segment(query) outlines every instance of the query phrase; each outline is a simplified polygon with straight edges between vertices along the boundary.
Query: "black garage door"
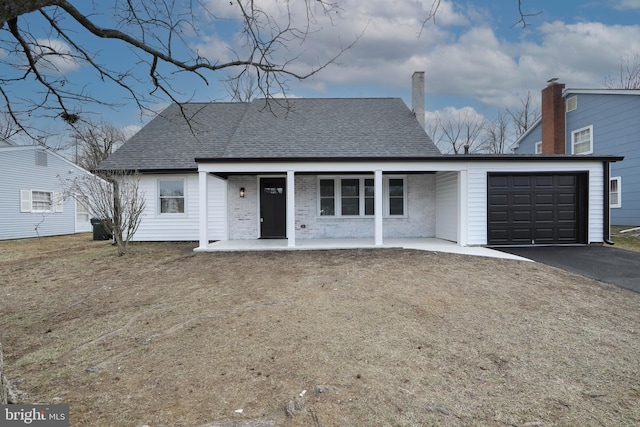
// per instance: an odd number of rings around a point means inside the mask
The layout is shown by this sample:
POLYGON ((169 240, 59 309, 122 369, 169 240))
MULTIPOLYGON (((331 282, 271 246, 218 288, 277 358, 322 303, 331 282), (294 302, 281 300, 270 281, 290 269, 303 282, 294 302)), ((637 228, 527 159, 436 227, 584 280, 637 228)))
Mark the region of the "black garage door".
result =
POLYGON ((535 173, 509 174, 492 173, 488 174, 488 245, 578 244, 586 242, 586 189, 587 177, 586 173, 563 173, 559 174, 535 173))

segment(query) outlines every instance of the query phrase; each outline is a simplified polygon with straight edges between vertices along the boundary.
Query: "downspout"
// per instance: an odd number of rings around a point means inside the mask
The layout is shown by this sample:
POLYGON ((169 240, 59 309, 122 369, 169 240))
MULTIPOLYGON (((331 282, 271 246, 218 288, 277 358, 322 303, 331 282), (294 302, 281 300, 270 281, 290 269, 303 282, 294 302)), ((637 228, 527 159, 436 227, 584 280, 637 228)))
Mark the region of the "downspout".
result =
POLYGON ((615 245, 610 239, 610 162, 604 160, 603 164, 604 188, 603 220, 603 241, 610 245, 615 245))

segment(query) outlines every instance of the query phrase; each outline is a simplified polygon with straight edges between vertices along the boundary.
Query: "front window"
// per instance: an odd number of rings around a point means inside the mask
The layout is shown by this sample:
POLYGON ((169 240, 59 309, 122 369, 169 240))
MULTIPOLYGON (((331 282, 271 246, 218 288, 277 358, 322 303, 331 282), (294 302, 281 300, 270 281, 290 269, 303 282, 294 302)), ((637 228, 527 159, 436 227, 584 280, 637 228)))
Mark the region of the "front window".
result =
POLYGON ((360 215, 360 179, 341 179, 341 196, 342 216, 355 216, 360 215))
POLYGON ((170 214, 185 213, 185 201, 184 180, 159 180, 160 210, 160 214, 170 214))
POLYGON ((589 154, 593 153, 592 134, 592 126, 573 131, 572 134, 572 154, 589 154))
MULTIPOLYGON (((375 213, 375 182, 373 178, 359 177, 338 177, 334 178, 319 178, 319 215, 323 217, 372 217, 375 213)), ((384 177, 383 186, 385 197, 383 206, 385 216, 405 216, 406 204, 405 178, 384 177)))
POLYGON ((612 177, 610 180, 610 208, 621 208, 621 177, 612 177))
POLYGON ((389 179, 389 215, 404 215, 404 179, 398 178, 389 179))
POLYGON ((320 179, 320 216, 335 216, 335 186, 334 179, 320 179))

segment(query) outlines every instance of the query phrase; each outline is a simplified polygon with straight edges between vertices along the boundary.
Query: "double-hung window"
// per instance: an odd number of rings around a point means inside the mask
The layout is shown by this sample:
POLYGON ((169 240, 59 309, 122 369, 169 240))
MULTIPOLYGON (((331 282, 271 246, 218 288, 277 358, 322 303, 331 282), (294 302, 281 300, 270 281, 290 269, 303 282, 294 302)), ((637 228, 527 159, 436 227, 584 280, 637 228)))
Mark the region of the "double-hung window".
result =
MULTIPOLYGON (((348 177, 320 177, 319 182, 319 216, 324 217, 372 217, 375 213, 375 189, 374 178, 364 177, 348 177)), ((383 177, 384 216, 405 216, 406 202, 406 191, 405 178, 391 177, 383 177)))
POLYGON ((622 201, 621 200, 621 177, 619 176, 617 177, 611 177, 610 182, 610 208, 621 208, 622 201))
POLYGON ((172 180, 159 180, 158 184, 159 190, 159 210, 160 214, 181 214, 185 213, 185 182, 181 179, 176 179, 172 180))
POLYGON ((589 127, 582 128, 572 132, 571 136, 572 144, 572 154, 580 155, 581 154, 593 154, 593 126, 587 126, 589 127))
POLYGON ((46 213, 63 212, 64 204, 64 199, 62 193, 48 191, 34 190, 30 190, 20 190, 20 211, 26 213, 46 213))

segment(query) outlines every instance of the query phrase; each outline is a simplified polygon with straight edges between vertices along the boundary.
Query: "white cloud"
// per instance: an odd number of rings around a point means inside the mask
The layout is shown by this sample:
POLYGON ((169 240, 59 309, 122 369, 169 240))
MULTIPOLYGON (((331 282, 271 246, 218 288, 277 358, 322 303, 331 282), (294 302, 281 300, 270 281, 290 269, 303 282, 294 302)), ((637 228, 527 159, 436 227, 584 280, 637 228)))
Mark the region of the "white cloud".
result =
POLYGON ((614 8, 621 10, 629 10, 640 9, 640 0, 614 0, 614 8))
MULTIPOLYGON (((310 23, 308 38, 302 43, 290 43, 282 53, 289 59, 295 58, 290 70, 303 74, 319 66, 361 35, 360 39, 333 64, 313 78, 302 83, 306 87, 320 92, 337 84, 378 84, 392 90, 406 91, 411 73, 416 70, 426 70, 426 96, 471 97, 490 108, 518 107, 526 91, 532 91, 534 100, 549 78, 557 77, 569 87, 601 87, 604 76, 617 71, 622 57, 640 52, 640 26, 607 25, 596 22, 570 23, 555 21, 523 29, 511 29, 509 35, 517 39, 509 41, 499 36, 495 29, 508 30, 508 25, 480 6, 449 0, 442 0, 435 22, 422 26, 422 21, 431 9, 434 0, 368 0, 343 0, 338 11, 327 16, 312 2, 314 16, 310 23)), ((290 11, 297 25, 307 21, 306 2, 287 2, 283 0, 256 0, 282 24, 290 11)), ((200 47, 213 57, 228 58, 232 49, 242 50, 240 41, 215 35, 200 47)), ((209 0, 224 14, 231 16, 229 1, 209 0)), ((632 8, 640 8, 640 0, 617 0, 617 5, 632 8)))
POLYGON ((32 48, 37 59, 37 62, 40 67, 56 73, 63 74, 79 69, 81 65, 77 58, 73 56, 70 46, 64 42, 56 39, 38 39, 32 48))

